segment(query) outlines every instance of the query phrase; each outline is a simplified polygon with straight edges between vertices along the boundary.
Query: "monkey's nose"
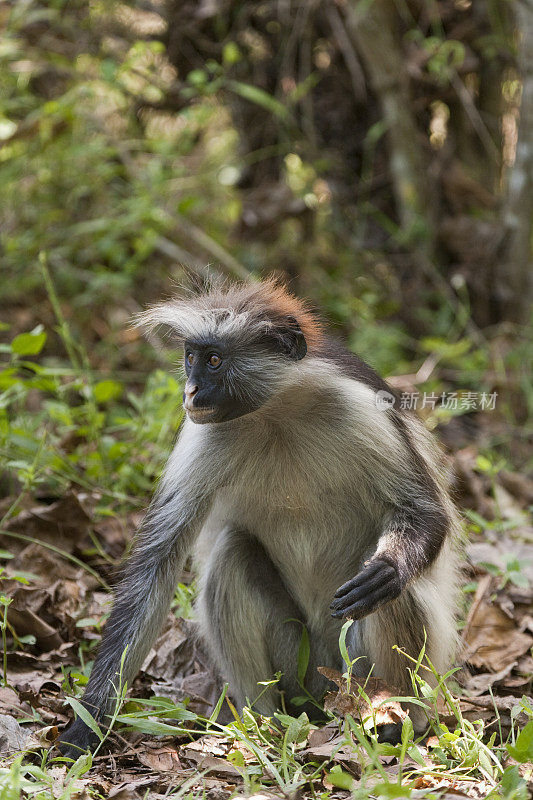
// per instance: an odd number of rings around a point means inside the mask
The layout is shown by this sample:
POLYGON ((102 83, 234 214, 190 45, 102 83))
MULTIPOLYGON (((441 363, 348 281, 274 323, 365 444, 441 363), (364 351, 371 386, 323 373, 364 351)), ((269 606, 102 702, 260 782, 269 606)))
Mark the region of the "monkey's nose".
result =
POLYGON ((199 386, 195 385, 191 385, 187 383, 184 390, 184 404, 186 408, 191 407, 192 405, 192 401, 194 396, 198 391, 199 386))

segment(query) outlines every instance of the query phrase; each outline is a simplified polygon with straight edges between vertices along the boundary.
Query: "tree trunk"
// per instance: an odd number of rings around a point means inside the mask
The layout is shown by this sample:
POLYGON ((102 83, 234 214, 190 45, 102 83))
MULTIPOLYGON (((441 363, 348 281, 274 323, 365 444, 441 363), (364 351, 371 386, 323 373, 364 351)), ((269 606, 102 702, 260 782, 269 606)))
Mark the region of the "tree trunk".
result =
POLYGON ((522 95, 515 161, 507 173, 507 195, 502 211, 502 219, 507 238, 506 252, 498 267, 496 291, 501 305, 501 318, 523 324, 530 318, 533 301, 533 267, 532 246, 533 224, 533 0, 518 0, 515 4, 517 24, 521 42, 518 57, 518 67, 522 80, 522 95))
POLYGON ((398 214, 406 239, 406 243, 427 256, 433 252, 433 221, 431 217, 430 192, 428 185, 427 156, 422 138, 413 115, 405 57, 396 33, 398 17, 393 0, 373 0, 369 3, 361 3, 353 0, 347 8, 347 21, 356 49, 360 54, 373 89, 379 100, 387 128, 390 153, 390 165, 398 214))

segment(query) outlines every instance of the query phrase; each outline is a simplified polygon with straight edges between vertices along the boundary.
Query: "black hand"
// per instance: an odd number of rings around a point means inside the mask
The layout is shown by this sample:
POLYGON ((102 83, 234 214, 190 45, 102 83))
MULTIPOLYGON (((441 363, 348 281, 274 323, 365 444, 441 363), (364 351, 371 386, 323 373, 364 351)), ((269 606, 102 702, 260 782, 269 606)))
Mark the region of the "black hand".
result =
POLYGON ((335 598, 330 607, 334 618, 349 617, 355 619, 360 619, 371 613, 384 604, 398 597, 402 589, 401 583, 397 568, 388 561, 377 557, 369 562, 367 566, 352 579, 339 588, 335 594, 335 598))
POLYGON ((81 718, 78 718, 61 734, 56 746, 60 751, 61 755, 75 760, 89 749, 93 749, 98 744, 99 740, 96 734, 85 724, 81 718))

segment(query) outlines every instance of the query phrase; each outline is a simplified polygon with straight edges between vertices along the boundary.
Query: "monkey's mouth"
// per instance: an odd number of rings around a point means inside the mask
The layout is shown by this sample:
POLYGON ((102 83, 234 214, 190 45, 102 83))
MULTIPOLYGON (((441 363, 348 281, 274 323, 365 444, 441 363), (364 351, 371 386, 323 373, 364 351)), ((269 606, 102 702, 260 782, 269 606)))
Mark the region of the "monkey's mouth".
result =
POLYGON ((184 407, 190 419, 196 423, 208 422, 209 419, 217 415, 218 411, 217 407, 198 407, 186 405, 184 403, 184 407))

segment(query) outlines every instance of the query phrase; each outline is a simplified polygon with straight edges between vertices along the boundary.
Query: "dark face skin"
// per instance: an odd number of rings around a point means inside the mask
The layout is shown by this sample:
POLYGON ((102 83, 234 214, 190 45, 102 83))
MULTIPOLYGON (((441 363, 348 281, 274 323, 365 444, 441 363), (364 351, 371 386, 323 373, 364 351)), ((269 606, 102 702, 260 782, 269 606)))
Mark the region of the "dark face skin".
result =
POLYGON ((256 410, 260 403, 254 404, 251 400, 246 401, 236 398, 229 393, 228 388, 227 373, 230 366, 230 358, 222 343, 216 341, 202 342, 186 341, 185 346, 185 366, 187 380, 183 396, 184 406, 192 421, 199 424, 229 421, 256 410))
MULTIPOLYGON (((185 408, 191 420, 196 423, 216 423, 232 420, 257 410, 266 399, 262 393, 253 390, 253 385, 249 385, 243 397, 235 396, 239 393, 230 391, 232 361, 234 357, 223 342, 215 339, 210 341, 186 341, 184 349, 187 380, 183 397, 185 408)), ((300 360, 307 352, 307 344, 297 321, 289 316, 283 326, 277 329, 257 343, 258 355, 267 349, 291 360, 300 360)), ((246 355, 253 356, 252 348, 246 355)))

